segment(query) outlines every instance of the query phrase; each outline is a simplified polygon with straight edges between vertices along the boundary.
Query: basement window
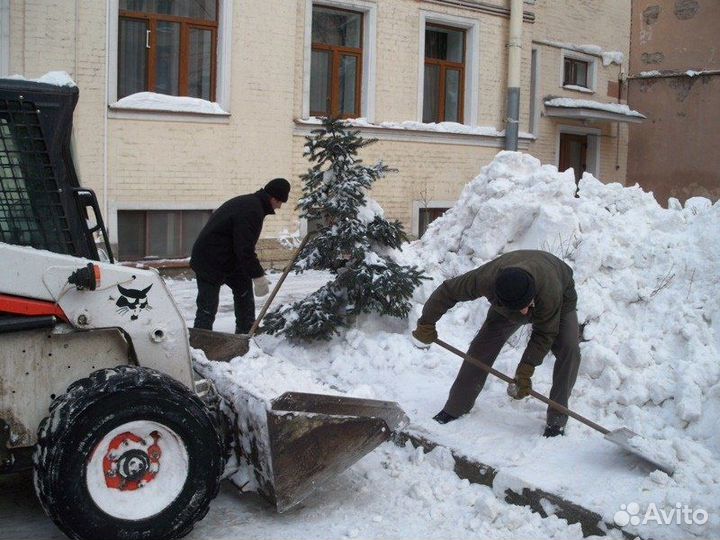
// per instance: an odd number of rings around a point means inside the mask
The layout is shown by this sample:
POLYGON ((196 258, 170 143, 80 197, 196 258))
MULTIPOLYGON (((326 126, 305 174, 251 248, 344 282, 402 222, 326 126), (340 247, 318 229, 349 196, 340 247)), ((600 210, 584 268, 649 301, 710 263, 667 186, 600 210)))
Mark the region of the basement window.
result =
POLYGON ((118 210, 118 259, 123 260, 135 260, 147 258, 182 258, 189 257, 194 243, 202 228, 207 222, 212 210, 118 210))

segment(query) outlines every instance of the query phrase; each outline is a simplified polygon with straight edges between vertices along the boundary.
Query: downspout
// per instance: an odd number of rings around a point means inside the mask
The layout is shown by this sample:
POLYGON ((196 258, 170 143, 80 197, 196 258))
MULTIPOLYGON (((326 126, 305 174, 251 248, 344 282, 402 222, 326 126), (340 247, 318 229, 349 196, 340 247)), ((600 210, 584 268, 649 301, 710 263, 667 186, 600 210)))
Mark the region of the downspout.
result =
POLYGON ((107 0, 106 5, 106 47, 105 70, 105 83, 103 105, 103 199, 103 214, 106 224, 110 217, 108 211, 108 124, 109 92, 109 70, 110 30, 111 0, 107 0))
POLYGON ((523 6, 523 0, 511 0, 510 23, 508 46, 507 114, 506 121, 505 150, 517 151, 518 146, 518 137, 520 90, 521 66, 522 38, 523 6))

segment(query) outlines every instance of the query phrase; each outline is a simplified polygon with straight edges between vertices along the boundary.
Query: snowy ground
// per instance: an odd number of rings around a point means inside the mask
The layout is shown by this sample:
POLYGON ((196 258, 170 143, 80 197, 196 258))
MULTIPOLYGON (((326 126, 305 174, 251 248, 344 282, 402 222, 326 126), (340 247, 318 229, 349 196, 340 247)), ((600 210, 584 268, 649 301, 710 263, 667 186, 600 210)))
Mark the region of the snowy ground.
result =
MULTIPOLYGON (((256 494, 241 494, 227 481, 205 519, 198 524, 188 539, 219 540, 238 538, 274 539, 331 538, 399 539, 416 538, 443 539, 468 538, 542 538, 581 539, 582 533, 579 525, 570 525, 554 516, 544 519, 527 508, 507 504, 497 497, 490 488, 459 479, 452 470, 453 460, 447 451, 437 450, 428 454, 411 448, 401 448, 387 442, 309 497, 300 508, 286 514, 278 514, 256 494)), ((32 538, 52 540, 66 538, 44 514, 35 498, 29 476, 0 478, 0 540, 16 540, 32 538)), ((289 275, 276 302, 287 302, 299 299, 326 282, 330 274, 312 272, 301 276, 289 275)), ((194 281, 170 279, 169 284, 183 312, 191 323, 196 292, 194 281)), ((230 290, 223 288, 216 330, 233 331, 234 323, 230 290)), ((278 278, 278 274, 271 274, 271 284, 278 278)), ((264 299, 257 299, 258 311, 264 299)))
MULTIPOLYGON (((296 390, 325 388, 355 396, 398 401, 411 419, 413 429, 423 430, 434 440, 499 470, 495 491, 505 486, 533 485, 583 505, 611 522, 620 510, 630 522, 625 528, 648 538, 720 538, 720 301, 716 292, 720 283, 720 205, 699 198, 664 209, 638 188, 603 184, 586 174, 577 199, 572 172, 563 174, 522 154, 502 153, 467 186, 457 205, 432 225, 424 237, 397 255, 400 262, 420 265, 433 279, 416 292, 414 309, 409 321, 366 317, 328 343, 303 344, 261 335, 248 356, 232 361, 244 377, 296 390), (471 414, 443 427, 430 420, 442 407, 461 360, 434 346, 427 353, 414 348, 407 337, 426 297, 441 281, 475 267, 506 251, 527 248, 543 248, 563 257, 574 268, 579 297, 579 317, 584 326, 583 359, 570 407, 610 429, 625 426, 654 441, 652 448, 677 468, 673 477, 651 470, 589 429, 571 420, 566 438, 542 439, 544 407, 533 400, 511 401, 502 382, 490 379, 471 414), (686 523, 675 514, 664 519, 670 523, 642 522, 651 507, 666 513, 685 507, 707 513, 707 523, 686 523)), ((307 499, 302 509, 278 516, 254 495, 240 495, 227 485, 190 538, 424 538, 579 538, 580 529, 552 516, 545 520, 523 508, 505 504, 488 488, 461 481, 449 468, 449 457, 439 450, 429 454, 385 444, 307 499)), ((34 503, 31 494, 0 486, 0 538, 61 538, 34 503)), ((488 305, 482 300, 456 306, 439 322, 440 337, 464 350, 484 318, 488 305)), ((296 300, 322 285, 329 276, 316 272, 289 277, 276 303, 296 300)), ((195 291, 194 281, 170 280, 169 284, 189 324, 193 320, 195 291)), ((520 331, 502 353, 495 367, 512 374, 529 333, 520 331)), ((230 291, 223 289, 216 331, 234 329, 230 291)), ((550 355, 534 376, 535 389, 545 394, 550 388, 553 360, 550 355)))

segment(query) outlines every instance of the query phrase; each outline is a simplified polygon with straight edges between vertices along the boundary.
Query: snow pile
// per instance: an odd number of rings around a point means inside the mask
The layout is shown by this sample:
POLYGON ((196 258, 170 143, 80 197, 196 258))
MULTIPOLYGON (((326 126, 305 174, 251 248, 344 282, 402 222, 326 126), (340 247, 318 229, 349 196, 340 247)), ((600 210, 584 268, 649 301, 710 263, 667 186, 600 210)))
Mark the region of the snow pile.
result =
MULTIPOLYGON (((689 199, 683 207, 674 199, 666 210, 639 188, 603 183, 585 173, 577 198, 573 171, 561 173, 526 154, 503 151, 466 186, 456 205, 431 225, 423 237, 395 256, 400 264, 417 264, 434 279, 417 290, 411 320, 361 316, 357 325, 326 343, 298 344, 268 335, 256 338, 268 358, 236 359, 235 375, 257 385, 257 378, 286 379, 287 389, 327 392, 327 387, 355 396, 399 401, 416 428, 437 442, 498 469, 497 486, 536 486, 598 512, 609 524, 625 504, 637 503, 643 512, 653 504, 668 511, 683 505, 707 511, 710 517, 704 526, 684 523, 627 525, 625 529, 653 538, 720 537, 720 363, 720 301, 716 293, 720 279, 720 205, 701 198, 689 199), (455 422, 440 427, 430 419, 441 408, 461 361, 438 347, 418 352, 407 338, 426 298, 442 281, 472 269, 510 250, 545 249, 563 258, 573 267, 579 296, 578 311, 583 330, 582 363, 570 407, 611 430, 625 426, 654 444, 653 455, 676 466, 675 476, 647 469, 590 429, 571 419, 566 437, 554 439, 541 438, 546 408, 536 400, 513 401, 505 394, 505 383, 490 378, 471 413, 455 422), (276 369, 274 359, 292 359, 293 372, 282 360, 276 369)), ((462 349, 466 347, 486 316, 488 302, 480 300, 458 304, 437 325, 441 337, 462 349)), ((530 333, 525 327, 513 337, 496 362, 495 368, 512 374, 530 333)), ((289 278, 281 294, 300 294, 293 286, 318 287, 330 277, 311 273, 289 278)), ((534 388, 547 395, 551 383, 553 358, 550 354, 534 375, 534 388)), ((384 516, 423 512, 401 497, 387 502, 384 516)), ((414 493, 419 496, 439 482, 430 472, 417 469, 422 484, 414 493)), ((191 300, 181 281, 172 287, 186 304, 186 319, 192 320, 191 300)), ((470 511, 459 500, 446 517, 470 511)), ((217 326, 233 328, 231 308, 217 326)), ((545 537, 548 531, 537 529, 526 536, 545 537)), ((224 303, 233 304, 228 291, 224 292, 224 303)), ((380 536, 394 536, 387 527, 380 536)), ((503 505, 501 513, 516 514, 503 505)))
MULTIPOLYGON (((720 367, 718 360, 720 345, 720 301, 716 293, 720 282, 720 245, 716 237, 720 227, 720 204, 711 205, 706 198, 689 199, 684 208, 672 200, 670 209, 661 208, 650 193, 617 184, 603 184, 589 174, 583 175, 577 199, 572 171, 560 173, 553 166, 543 166, 533 156, 502 151, 465 189, 455 207, 435 222, 405 257, 421 262, 436 281, 418 294, 421 302, 440 281, 477 267, 503 253, 519 249, 544 249, 564 258, 574 269, 579 298, 578 311, 583 330, 582 363, 572 402, 591 405, 591 415, 611 429, 623 425, 657 442, 662 455, 672 460, 678 469, 672 480, 660 472, 663 500, 671 506, 680 501, 706 509, 717 516, 720 510, 720 433, 716 422, 720 412, 720 367)), ((477 302, 457 305, 451 319, 479 322, 477 302)), ((649 486, 648 502, 658 499, 658 486, 649 486)))
MULTIPOLYGON (((638 188, 603 184, 586 172, 580 183, 579 199, 574 196, 575 184, 572 170, 560 174, 554 166, 542 166, 536 158, 518 153, 501 152, 479 177, 467 185, 457 205, 433 223, 421 241, 412 248, 419 264, 422 260, 428 272, 441 280, 456 276, 506 252, 521 249, 545 249, 561 257, 573 267, 579 296, 578 309, 584 333, 582 373, 593 382, 586 390, 610 414, 631 421, 636 431, 679 430, 695 439, 706 441, 713 450, 720 452, 720 434, 709 427, 720 412, 720 367, 718 361, 720 318, 720 301, 715 293, 720 283, 720 246, 715 237, 720 228, 720 204, 712 205, 705 199, 691 199, 684 208, 662 209, 651 195, 638 188)), ((469 304, 456 309, 476 310, 469 304)))

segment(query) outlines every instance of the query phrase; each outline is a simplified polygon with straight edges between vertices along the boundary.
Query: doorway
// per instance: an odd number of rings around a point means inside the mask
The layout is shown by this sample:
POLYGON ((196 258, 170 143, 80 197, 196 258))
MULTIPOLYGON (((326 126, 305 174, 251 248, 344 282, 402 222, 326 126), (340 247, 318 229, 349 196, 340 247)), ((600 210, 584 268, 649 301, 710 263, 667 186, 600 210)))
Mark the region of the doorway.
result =
POLYGON ((587 169, 587 160, 588 136, 579 134, 560 133, 559 158, 559 163, 558 167, 561 172, 573 167, 576 183, 577 185, 582 175, 587 169))

